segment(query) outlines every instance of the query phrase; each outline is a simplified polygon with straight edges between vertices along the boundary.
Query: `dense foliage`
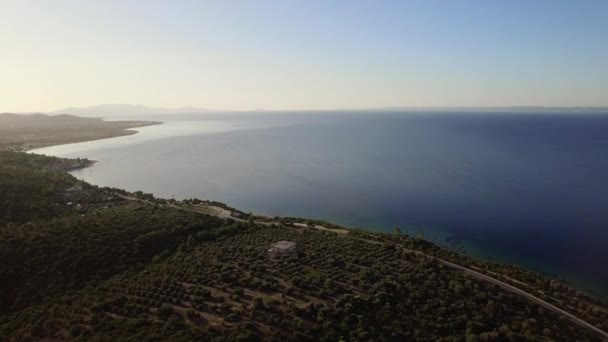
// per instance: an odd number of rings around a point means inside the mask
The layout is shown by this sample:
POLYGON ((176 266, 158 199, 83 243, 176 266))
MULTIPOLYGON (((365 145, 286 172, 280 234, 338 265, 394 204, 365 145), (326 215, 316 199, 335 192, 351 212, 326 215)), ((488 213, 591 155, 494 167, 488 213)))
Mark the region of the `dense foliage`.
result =
POLYGON ((43 167, 47 165, 47 160, 38 156, 30 158, 29 156, 7 151, 0 151, 0 224, 5 224, 9 222, 22 222, 38 217, 48 217, 54 210, 54 203, 47 197, 52 194, 56 194, 61 190, 67 188, 75 183, 74 179, 63 173, 45 171, 43 167))
POLYGON ((203 340, 230 341, 284 340, 305 341, 441 341, 598 340, 596 335, 524 298, 445 266, 440 260, 449 260, 511 283, 571 312, 604 330, 608 329, 608 312, 605 303, 559 282, 514 266, 494 264, 469 258, 440 248, 421 239, 395 234, 378 234, 360 231, 340 232, 311 228, 318 224, 334 229, 339 227, 318 221, 256 217, 241 213, 242 218, 224 219, 193 210, 198 205, 214 205, 229 210, 233 209, 219 203, 195 200, 181 202, 155 199, 150 195, 92 186, 77 180, 57 168, 58 159, 1 151, 0 156, 0 275, 0 340, 14 341, 47 339, 100 341, 117 340, 148 341, 163 340, 180 341, 203 340), (284 257, 268 254, 267 248, 281 239, 296 243, 296 253, 284 257))

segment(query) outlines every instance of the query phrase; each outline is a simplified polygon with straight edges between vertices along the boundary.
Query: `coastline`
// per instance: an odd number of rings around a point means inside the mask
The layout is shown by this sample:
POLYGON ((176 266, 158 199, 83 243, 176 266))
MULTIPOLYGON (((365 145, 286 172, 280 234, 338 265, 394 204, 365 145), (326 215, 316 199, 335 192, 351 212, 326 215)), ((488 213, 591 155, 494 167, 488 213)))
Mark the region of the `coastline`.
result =
MULTIPOLYGON (((133 129, 143 127, 162 124, 162 122, 146 121, 140 121, 136 126, 122 129, 116 131, 111 134, 100 136, 93 136, 73 139, 69 141, 54 143, 55 142, 25 144, 17 148, 9 146, 8 149, 21 152, 37 154, 35 150, 48 147, 79 143, 93 141, 101 140, 119 137, 133 135, 139 133, 138 131, 133 129)), ((69 172, 83 169, 91 167, 99 161, 85 158, 79 158, 75 159, 71 158, 59 158, 57 164, 53 168, 60 171, 69 172)))
MULTIPOLYGON (((433 260, 438 261, 451 270, 464 273, 469 277, 501 287, 505 291, 516 294, 557 314, 584 328, 592 331, 602 337, 607 337, 606 333, 569 312, 554 305, 554 299, 547 296, 531 283, 527 287, 521 288, 522 284, 527 284, 526 280, 516 271, 515 275, 501 272, 505 266, 494 265, 462 255, 457 255, 445 250, 435 247, 423 239, 404 236, 405 240, 401 241, 401 234, 395 235, 348 229, 324 221, 299 218, 276 217, 272 218, 256 215, 249 215, 219 202, 195 200, 201 202, 177 201, 170 199, 155 199, 142 193, 141 196, 134 194, 120 196, 127 200, 139 202, 145 205, 158 205, 193 213, 205 214, 242 223, 249 222, 266 226, 283 226, 301 229, 310 229, 319 230, 329 234, 337 234, 344 237, 348 236, 360 240, 365 240, 373 244, 386 244, 420 256, 427 260, 433 260), (501 267, 495 271, 493 267, 501 267)), ((93 165, 96 161, 84 159, 71 159, 59 158, 58 170, 69 171, 93 165)), ((129 135, 137 133, 137 131, 130 131, 129 135)))
MULTIPOLYGON (((478 259, 493 262, 517 265, 557 280, 571 284, 588 293, 607 298, 607 294, 595 283, 588 281, 583 282, 573 276, 564 277, 557 271, 543 269, 545 265, 539 265, 524 259, 516 259, 509 255, 497 256, 496 250, 484 249, 482 243, 476 244, 477 240, 469 240, 465 238, 453 237, 448 242, 443 239, 450 236, 433 232, 432 227, 428 230, 412 226, 411 229, 398 224, 385 224, 383 216, 379 215, 374 218, 378 222, 377 226, 366 224, 356 224, 339 217, 318 217, 314 211, 299 213, 283 213, 279 211, 260 211, 250 207, 247 202, 235 202, 230 199, 221 197, 216 194, 207 194, 204 198, 211 200, 219 200, 239 209, 234 211, 238 218, 243 217, 244 212, 252 212, 256 217, 256 222, 262 214, 273 217, 276 215, 301 217, 299 222, 315 221, 320 219, 347 227, 364 227, 368 231, 377 231, 390 232, 391 227, 398 226, 406 233, 415 237, 418 231, 424 230, 426 240, 437 244, 449 250, 478 259)), ((134 190, 144 190, 162 198, 186 199, 191 197, 175 195, 172 188, 169 192, 156 192, 154 187, 150 188, 140 185, 131 186, 138 183, 109 184, 92 182, 96 184, 101 184, 134 190)), ((94 163, 83 165, 65 170, 80 178, 97 177, 107 166, 105 158, 103 163, 90 170, 78 171, 78 169, 85 169, 91 167, 94 163)), ((62 154, 55 154, 50 151, 49 155, 56 155, 72 158, 86 156, 95 158, 95 154, 79 153, 78 150, 83 148, 74 148, 74 151, 62 154)), ((102 143, 103 146, 110 144, 115 148, 119 148, 123 141, 121 137, 114 142, 108 141, 102 143)), ((170 120, 166 127, 151 128, 156 132, 170 127, 170 120)), ((123 135, 136 135, 137 131, 125 130, 130 132, 123 135)), ((143 136, 152 136, 141 131, 143 136)), ((70 147, 66 146, 65 150, 70 151, 70 147)), ((171 134, 173 130, 166 130, 171 134)), ((146 154, 139 153, 140 157, 146 154)), ((197 193, 190 195, 196 197, 197 193)), ((98 155, 96 159, 102 159, 98 155)), ((111 164, 110 168, 115 167, 111 164)), ((87 144, 82 147, 86 148, 87 144)))
MULTIPOLYGON (((462 273, 470 278, 496 286, 507 292, 520 297, 571 322, 603 339, 608 338, 608 333, 576 315, 577 311, 573 311, 571 307, 564 306, 532 283, 518 277, 526 273, 536 273, 520 266, 514 266, 525 273, 514 275, 496 270, 492 267, 513 267, 513 265, 496 264, 446 249, 423 238, 410 236, 397 232, 393 234, 369 231, 345 227, 326 221, 292 217, 271 217, 242 212, 223 203, 213 201, 196 199, 177 201, 173 199, 156 198, 150 194, 141 193, 137 194, 119 195, 122 199, 146 205, 165 206, 188 213, 193 213, 213 216, 235 222, 271 227, 286 227, 303 230, 314 230, 344 238, 353 238, 366 243, 388 245, 408 253, 419 256, 427 260, 441 264, 449 270, 462 273)), ((601 300, 601 297, 586 294, 586 299, 588 305, 596 305, 593 300, 601 300)), ((572 287, 567 282, 565 286, 572 287)), ((541 272, 536 274, 544 276, 541 272)))
MULTIPOLYGON (((424 227, 404 226, 398 224, 385 224, 383 216, 376 216, 377 224, 356 224, 339 217, 318 217, 315 212, 301 213, 283 213, 279 211, 259 211, 249 207, 248 203, 240 202, 236 203, 220 196, 207 194, 204 198, 211 201, 216 200, 228 203, 238 218, 242 218, 244 213, 252 212, 258 222, 262 215, 273 217, 277 215, 299 217, 299 222, 320 221, 328 222, 345 227, 360 228, 364 227, 366 231, 379 232, 391 232, 391 227, 399 226, 403 232, 415 237, 419 231, 424 231, 425 239, 452 251, 478 259, 492 262, 493 261, 506 265, 510 264, 517 265, 560 281, 571 284, 584 291, 604 298, 608 296, 597 284, 589 281, 581 281, 573 276, 566 277, 555 271, 551 270, 547 271, 542 266, 524 259, 515 259, 509 255, 498 256, 495 251, 484 249, 482 244, 475 244, 477 240, 469 240, 459 237, 452 237, 447 233, 434 231, 433 228, 424 229, 424 227)), ((172 197, 173 192, 156 192, 153 187, 138 186, 130 187, 132 183, 115 184, 105 184, 103 185, 116 186, 133 190, 144 190, 162 198, 182 200, 189 198, 177 195, 172 197)), ((77 170, 90 168, 95 162, 65 170, 80 178, 95 177, 107 167, 106 163, 95 166, 91 174, 88 170, 82 171, 77 170)), ((63 156, 69 158, 73 158, 86 156, 95 158, 95 154, 79 153, 82 148, 87 148, 87 143, 81 148, 77 148, 68 153, 63 153, 54 154, 51 150, 49 155, 63 156)), ((110 144, 117 149, 122 143, 121 137, 114 142, 106 141, 103 146, 110 144)), ((121 134, 125 135, 136 135, 137 131, 127 129, 121 134)), ((157 127, 161 129, 170 128, 170 122, 164 127, 157 127)), ((87 141, 100 141, 107 138, 101 138, 87 141)), ((70 151, 70 147, 66 146, 65 150, 70 151)), ((151 135, 142 132, 143 136, 151 135)), ((192 194, 193 198, 198 194, 192 194)), ((325 222, 320 224, 327 226, 325 222)), ((169 133, 174 132, 168 129, 169 133)), ((64 147, 57 150, 64 150, 64 147)), ((156 132, 157 128, 152 128, 156 132)))
MULTIPOLYGON (((135 135, 135 134, 139 133, 135 128, 145 127, 164 124, 163 122, 151 121, 138 121, 137 124, 131 127, 123 128, 118 128, 118 127, 107 132, 92 132, 88 135, 59 140, 60 141, 53 141, 22 144, 21 150, 29 153, 34 150, 47 147, 85 142, 101 140, 125 136, 135 135)), ((106 121, 111 123, 116 121, 106 121)))
MULTIPOLYGON (((129 129, 123 129, 125 130, 110 133, 106 135, 95 136, 91 137, 86 137, 68 140, 56 142, 48 142, 42 143, 26 144, 21 147, 21 150, 29 153, 34 150, 47 147, 63 145, 77 143, 100 140, 113 138, 117 137, 133 135, 138 133, 137 131, 129 129)), ((146 127, 144 126, 138 126, 141 127, 146 127)))
POLYGON ((29 152, 36 149, 53 146, 91 141, 131 135, 138 133, 135 129, 143 127, 163 124, 163 122, 146 120, 112 121, 106 121, 100 118, 85 118, 69 115, 59 115, 51 116, 42 114, 22 115, 5 113, 0 115, 0 149, 24 152, 29 152))
POLYGON ((82 159, 82 160, 77 162, 76 164, 68 165, 65 166, 60 169, 63 171, 68 172, 81 169, 87 168, 93 166, 98 161, 94 160, 82 159))

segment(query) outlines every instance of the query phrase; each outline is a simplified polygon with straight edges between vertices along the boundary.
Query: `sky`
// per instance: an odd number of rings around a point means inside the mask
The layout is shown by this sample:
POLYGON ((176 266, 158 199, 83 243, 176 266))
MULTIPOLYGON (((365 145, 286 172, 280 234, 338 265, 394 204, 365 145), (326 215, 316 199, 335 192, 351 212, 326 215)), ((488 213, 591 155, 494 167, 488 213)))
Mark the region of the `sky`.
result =
POLYGON ((260 109, 345 109, 349 108, 463 106, 608 106, 608 0, 543 1, 453 0, 395 1, 317 0, 237 1, 134 1, 0 0, 0 112, 49 111, 71 106, 87 106, 105 103, 127 103, 163 107, 193 106, 214 109, 237 110, 260 109))

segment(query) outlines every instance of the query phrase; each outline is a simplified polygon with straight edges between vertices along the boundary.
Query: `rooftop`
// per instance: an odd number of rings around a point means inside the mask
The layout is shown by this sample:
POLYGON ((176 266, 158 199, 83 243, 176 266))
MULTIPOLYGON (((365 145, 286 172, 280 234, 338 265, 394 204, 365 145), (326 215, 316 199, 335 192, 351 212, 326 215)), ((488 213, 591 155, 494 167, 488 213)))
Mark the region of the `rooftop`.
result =
POLYGON ((289 249, 295 247, 295 243, 294 242, 286 241, 280 241, 273 244, 272 245, 273 248, 282 249, 289 249))

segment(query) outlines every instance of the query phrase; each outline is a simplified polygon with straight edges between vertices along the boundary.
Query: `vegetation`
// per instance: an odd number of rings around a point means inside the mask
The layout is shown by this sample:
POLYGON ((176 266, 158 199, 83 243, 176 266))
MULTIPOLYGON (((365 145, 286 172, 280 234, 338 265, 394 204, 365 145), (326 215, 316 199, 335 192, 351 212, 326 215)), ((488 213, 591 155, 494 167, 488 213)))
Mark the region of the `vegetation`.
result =
POLYGON ((220 203, 196 200, 181 201, 156 199, 152 195, 98 187, 81 182, 63 171, 67 165, 88 163, 8 151, 0 153, 0 341, 52 340, 221 341, 293 340, 298 341, 522 341, 601 340, 597 335, 515 294, 444 265, 446 259, 522 288, 604 330, 608 330, 608 309, 606 303, 545 276, 516 267, 477 260, 439 248, 420 237, 408 237, 397 228, 390 235, 351 230, 345 233, 343 228, 325 222, 290 218, 265 218, 242 213, 220 203), (296 253, 287 257, 271 256, 266 252, 270 244, 284 239, 296 243, 296 253), (216 206, 239 214, 234 219, 212 216, 196 209, 201 206, 216 206))

